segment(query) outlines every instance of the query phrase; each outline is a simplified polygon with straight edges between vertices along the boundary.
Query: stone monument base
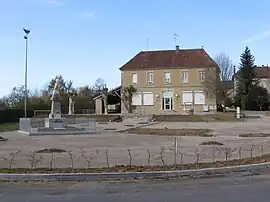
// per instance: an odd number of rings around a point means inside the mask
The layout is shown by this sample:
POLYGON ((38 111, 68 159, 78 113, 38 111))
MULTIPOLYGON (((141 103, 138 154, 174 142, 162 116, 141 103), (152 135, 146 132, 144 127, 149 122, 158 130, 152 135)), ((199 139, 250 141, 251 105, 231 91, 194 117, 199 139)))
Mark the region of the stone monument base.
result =
POLYGON ((45 128, 44 125, 33 128, 31 122, 31 118, 20 118, 20 129, 17 131, 19 132, 26 135, 33 136, 54 135, 82 135, 97 134, 96 127, 96 121, 93 119, 87 119, 86 124, 85 126, 79 126, 75 124, 71 126, 72 125, 68 125, 68 120, 64 118, 46 118, 45 121, 45 128))
POLYGON ((66 128, 68 124, 67 120, 64 118, 45 118, 45 128, 59 129, 66 128))

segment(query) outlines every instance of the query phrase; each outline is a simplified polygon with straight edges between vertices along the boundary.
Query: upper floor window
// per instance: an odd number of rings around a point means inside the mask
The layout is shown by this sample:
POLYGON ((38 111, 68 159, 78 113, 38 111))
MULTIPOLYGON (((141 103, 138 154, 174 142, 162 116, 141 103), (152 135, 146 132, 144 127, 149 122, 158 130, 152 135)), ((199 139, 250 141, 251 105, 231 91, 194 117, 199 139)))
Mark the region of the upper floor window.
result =
POLYGON ((171 73, 169 72, 165 72, 164 75, 164 81, 166 84, 170 84, 171 82, 171 73))
POLYGON ((132 82, 133 84, 137 84, 137 73, 132 73, 132 82))
POLYGON ((183 71, 182 74, 182 79, 183 83, 188 83, 188 71, 183 71))
POLYGON ((149 84, 153 84, 153 72, 148 72, 147 75, 147 83, 149 84))
POLYGON ((199 74, 200 81, 203 82, 205 79, 205 72, 204 71, 200 71, 199 74))

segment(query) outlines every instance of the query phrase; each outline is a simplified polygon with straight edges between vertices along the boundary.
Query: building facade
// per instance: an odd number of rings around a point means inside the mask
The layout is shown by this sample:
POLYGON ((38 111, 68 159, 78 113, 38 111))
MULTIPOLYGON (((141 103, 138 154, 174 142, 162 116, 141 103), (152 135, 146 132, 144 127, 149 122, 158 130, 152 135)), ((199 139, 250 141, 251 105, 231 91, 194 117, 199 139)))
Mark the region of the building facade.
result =
MULTIPOLYGON (((218 65, 213 60, 204 49, 188 49, 182 50, 177 47, 176 50, 148 51, 144 51, 139 53, 120 68, 121 72, 121 81, 122 89, 131 85, 136 89, 132 99, 133 112, 139 114, 184 114, 193 108, 195 113, 198 112, 216 111, 217 100, 215 90, 215 83, 219 73, 218 65), (212 81, 211 82, 212 87, 209 88, 204 82, 211 77, 212 81)), ((124 114, 128 112, 125 104, 121 103, 121 112, 124 114)))

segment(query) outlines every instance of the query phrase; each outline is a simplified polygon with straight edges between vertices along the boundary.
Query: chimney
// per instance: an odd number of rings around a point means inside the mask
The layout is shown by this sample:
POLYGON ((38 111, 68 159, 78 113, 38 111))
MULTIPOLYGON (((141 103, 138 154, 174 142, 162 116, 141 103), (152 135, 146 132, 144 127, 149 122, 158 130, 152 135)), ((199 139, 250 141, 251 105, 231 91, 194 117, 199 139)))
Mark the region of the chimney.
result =
POLYGON ((179 45, 176 45, 176 51, 179 51, 179 45))

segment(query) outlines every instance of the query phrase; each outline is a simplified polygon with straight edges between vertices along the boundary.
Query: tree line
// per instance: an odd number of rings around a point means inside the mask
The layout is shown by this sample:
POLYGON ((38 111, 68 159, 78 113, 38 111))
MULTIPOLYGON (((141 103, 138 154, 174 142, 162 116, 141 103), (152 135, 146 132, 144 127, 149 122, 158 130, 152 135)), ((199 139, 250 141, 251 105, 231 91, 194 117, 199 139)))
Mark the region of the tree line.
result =
MULTIPOLYGON (((106 85, 104 79, 98 78, 92 86, 87 85, 77 88, 75 88, 71 80, 65 80, 62 76, 58 76, 60 83, 60 93, 61 99, 62 113, 68 113, 69 96, 74 95, 75 107, 75 113, 83 113, 83 110, 89 113, 94 113, 95 103, 93 99, 96 95, 100 94, 102 90, 106 85)), ((39 90, 39 89, 27 92, 27 110, 31 112, 35 110, 49 110, 51 105, 51 100, 50 100, 55 83, 56 79, 55 78, 50 80, 49 84, 43 89, 39 90)), ((16 87, 14 87, 9 95, 5 96, 0 99, 0 110, 9 110, 20 112, 18 111, 23 111, 24 108, 25 90, 23 85, 16 87)), ((33 113, 28 114, 32 115, 33 113)))

